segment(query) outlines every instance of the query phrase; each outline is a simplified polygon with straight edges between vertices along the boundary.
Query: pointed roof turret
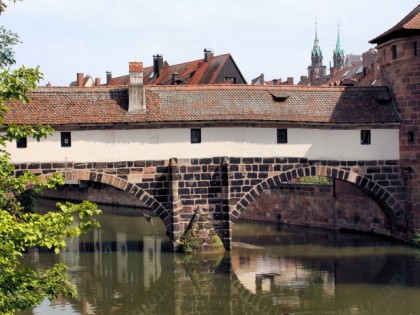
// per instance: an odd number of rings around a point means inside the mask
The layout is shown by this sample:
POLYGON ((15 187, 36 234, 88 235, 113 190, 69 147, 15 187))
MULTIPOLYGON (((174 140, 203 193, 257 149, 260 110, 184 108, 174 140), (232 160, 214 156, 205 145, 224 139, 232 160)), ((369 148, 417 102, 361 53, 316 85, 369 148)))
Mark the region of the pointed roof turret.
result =
POLYGON ((322 51, 319 45, 319 41, 317 31, 317 21, 316 19, 315 35, 314 46, 313 44, 312 55, 314 57, 322 57, 322 51))
POLYGON ((336 47, 333 52, 333 54, 334 68, 338 69, 342 69, 344 67, 345 59, 344 49, 341 47, 340 30, 340 26, 338 23, 338 31, 336 47))
POLYGON ((344 48, 343 50, 341 46, 340 31, 340 26, 338 23, 338 33, 336 47, 333 53, 334 53, 334 56, 343 56, 344 58, 344 48))

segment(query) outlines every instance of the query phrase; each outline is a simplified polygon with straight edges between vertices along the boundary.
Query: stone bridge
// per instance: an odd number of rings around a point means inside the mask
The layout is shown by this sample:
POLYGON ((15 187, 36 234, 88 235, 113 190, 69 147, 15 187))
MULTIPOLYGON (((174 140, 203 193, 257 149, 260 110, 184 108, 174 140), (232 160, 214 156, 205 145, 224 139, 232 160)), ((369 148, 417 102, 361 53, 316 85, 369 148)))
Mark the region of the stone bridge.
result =
POLYGON ((63 173, 65 180, 91 181, 113 186, 134 196, 156 213, 164 223, 174 248, 178 247, 181 237, 185 233, 194 214, 199 206, 209 214, 214 228, 223 241, 225 248, 230 249, 233 225, 240 217, 242 212, 263 192, 299 178, 310 176, 323 176, 349 183, 359 188, 374 200, 383 211, 393 232, 393 237, 404 239, 409 231, 409 215, 406 211, 406 188, 399 160, 340 161, 332 160, 309 160, 305 158, 262 158, 214 157, 215 158, 158 160, 152 161, 131 161, 88 163, 28 163, 15 165, 16 176, 27 170, 43 177, 55 173, 63 173))

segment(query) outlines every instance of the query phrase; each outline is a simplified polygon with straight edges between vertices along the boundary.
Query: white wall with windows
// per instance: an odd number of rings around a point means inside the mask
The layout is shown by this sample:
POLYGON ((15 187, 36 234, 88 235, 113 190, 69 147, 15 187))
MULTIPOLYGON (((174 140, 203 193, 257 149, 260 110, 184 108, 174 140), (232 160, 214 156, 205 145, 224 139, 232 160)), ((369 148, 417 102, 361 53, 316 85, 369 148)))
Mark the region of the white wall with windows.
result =
POLYGON ((106 130, 72 131, 71 136, 70 146, 62 146, 62 136, 61 132, 56 132, 51 136, 38 142, 28 138, 26 148, 17 148, 16 142, 8 143, 7 148, 10 153, 14 163, 33 162, 95 162, 135 160, 162 160, 174 157, 181 158, 199 158, 221 156, 250 157, 305 157, 311 159, 350 160, 378 160, 399 159, 399 129, 370 129, 370 144, 361 144, 361 130, 327 130, 303 128, 287 128, 287 143, 278 143, 278 130, 274 128, 228 127, 226 128, 201 128, 201 143, 191 143, 191 129, 186 128, 120 130, 106 130))

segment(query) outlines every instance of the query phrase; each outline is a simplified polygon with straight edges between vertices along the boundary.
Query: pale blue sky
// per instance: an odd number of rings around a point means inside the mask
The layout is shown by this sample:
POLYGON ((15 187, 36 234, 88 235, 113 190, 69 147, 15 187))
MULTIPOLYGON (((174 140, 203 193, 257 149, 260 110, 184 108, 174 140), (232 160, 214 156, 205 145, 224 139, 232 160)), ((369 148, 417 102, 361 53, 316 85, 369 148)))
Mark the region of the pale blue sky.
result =
POLYGON ((76 79, 76 72, 82 72, 105 80, 105 71, 111 71, 116 76, 127 74, 129 61, 143 61, 145 66, 151 66, 153 54, 161 53, 170 65, 203 58, 203 48, 213 48, 216 55, 227 53, 231 54, 248 82, 263 72, 266 79, 294 77, 296 83, 302 75, 306 75, 314 39, 315 15, 318 20, 318 33, 325 64, 328 68, 337 39, 337 24, 340 23, 341 42, 346 53, 360 54, 372 47, 368 41, 392 27, 418 5, 418 0, 354 0, 350 1, 332 0, 288 0, 120 0, 26 0, 11 5, 0 17, 1 25, 18 33, 24 43, 16 47, 16 58, 19 65, 40 66, 44 76, 42 85, 49 81, 54 85, 66 86, 76 79))

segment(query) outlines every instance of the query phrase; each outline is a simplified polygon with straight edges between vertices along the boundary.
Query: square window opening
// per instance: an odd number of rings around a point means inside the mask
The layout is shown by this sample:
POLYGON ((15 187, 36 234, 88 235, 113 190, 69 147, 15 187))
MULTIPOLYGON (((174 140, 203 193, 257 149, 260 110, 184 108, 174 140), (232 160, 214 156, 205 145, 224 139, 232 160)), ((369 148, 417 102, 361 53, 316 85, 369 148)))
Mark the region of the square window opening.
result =
POLYGON ((201 143, 201 129, 191 129, 191 143, 201 143))
POLYGON ((364 145, 370 145, 371 143, 371 130, 361 130, 361 144, 364 145))
POLYGON ((71 133, 69 132, 61 132, 61 146, 64 147, 70 147, 71 145, 71 133))
POLYGON ((19 148, 26 148, 27 146, 27 137, 24 137, 16 139, 16 147, 19 148))
POLYGON ((287 129, 277 129, 277 143, 279 144, 283 144, 288 142, 288 140, 287 129))

